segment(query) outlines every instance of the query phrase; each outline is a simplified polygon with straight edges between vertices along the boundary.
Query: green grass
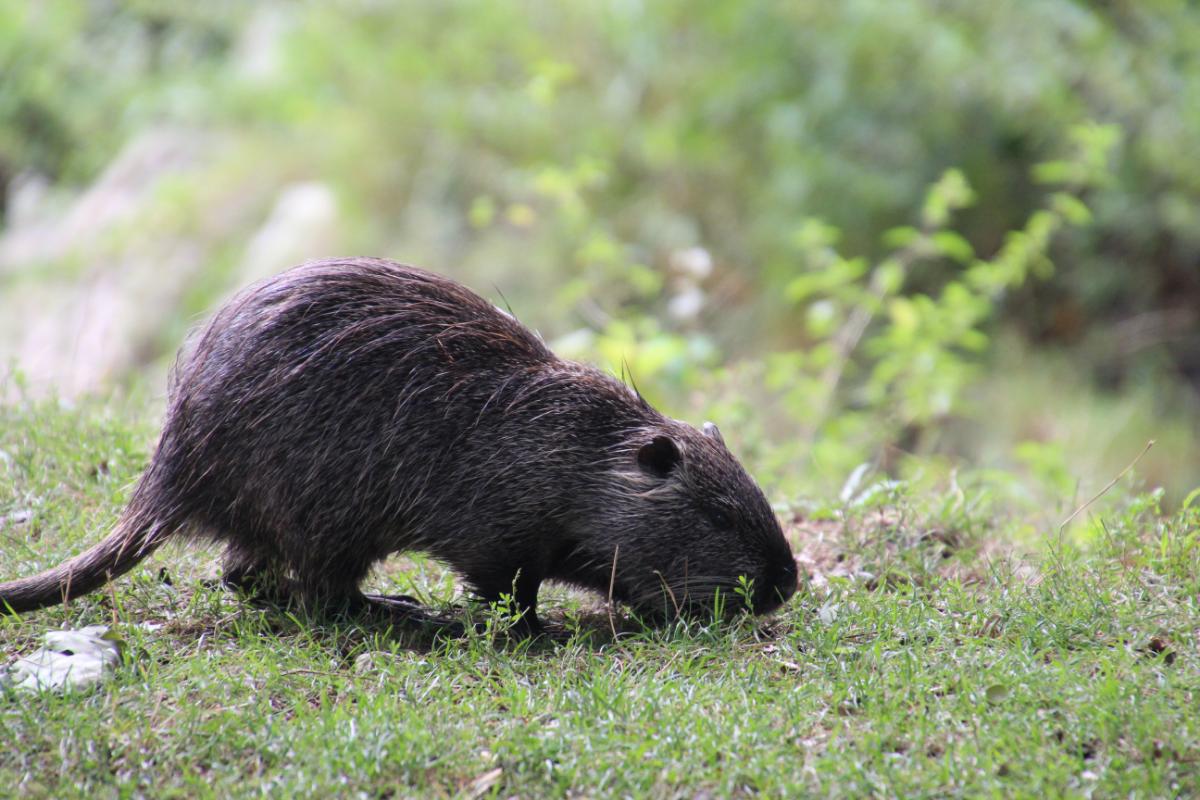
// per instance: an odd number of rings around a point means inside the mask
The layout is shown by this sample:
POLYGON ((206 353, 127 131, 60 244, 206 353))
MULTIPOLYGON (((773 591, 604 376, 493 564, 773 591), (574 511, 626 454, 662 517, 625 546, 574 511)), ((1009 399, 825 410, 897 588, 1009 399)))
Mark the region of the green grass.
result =
MULTIPOLYGON (((365 796, 652 796, 1185 796, 1200 793, 1200 608, 1200 512, 1160 515, 1150 498, 1129 496, 1104 518, 1090 547, 1062 546, 1024 557, 1000 545, 1007 523, 974 516, 942 498, 900 495, 881 508, 826 509, 790 524, 798 554, 811 576, 809 588, 773 618, 643 632, 593 598, 559 591, 550 596, 551 617, 576 633, 564 644, 518 642, 479 634, 429 647, 375 628, 298 617, 248 604, 203 582, 217 574, 208 551, 166 548, 108 590, 62 608, 0 619, 0 651, 6 661, 35 648, 49 628, 113 622, 130 647, 116 677, 91 693, 0 695, 0 794, 27 797, 365 796)), ((152 441, 155 421, 138 402, 68 408, 36 403, 0 410, 0 577, 30 574, 96 541, 115 517, 152 441)), ((376 580, 383 587, 427 592, 438 604, 455 600, 446 575, 435 565, 419 559, 389 565, 376 580)))

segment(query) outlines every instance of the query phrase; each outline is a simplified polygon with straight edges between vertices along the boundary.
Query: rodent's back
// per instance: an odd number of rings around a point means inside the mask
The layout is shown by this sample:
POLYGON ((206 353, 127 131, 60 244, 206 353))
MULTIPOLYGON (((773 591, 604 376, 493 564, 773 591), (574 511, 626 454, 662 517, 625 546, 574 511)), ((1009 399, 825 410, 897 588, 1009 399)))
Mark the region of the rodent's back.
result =
POLYGON ((175 381, 240 379, 248 389, 255 385, 300 385, 309 372, 334 373, 340 370, 446 360, 463 371, 508 369, 557 360, 538 338, 516 320, 461 285, 433 273, 380 259, 354 259, 317 262, 297 267, 246 290, 220 310, 181 359, 175 381), (426 357, 429 350, 437 350, 435 360, 426 357))

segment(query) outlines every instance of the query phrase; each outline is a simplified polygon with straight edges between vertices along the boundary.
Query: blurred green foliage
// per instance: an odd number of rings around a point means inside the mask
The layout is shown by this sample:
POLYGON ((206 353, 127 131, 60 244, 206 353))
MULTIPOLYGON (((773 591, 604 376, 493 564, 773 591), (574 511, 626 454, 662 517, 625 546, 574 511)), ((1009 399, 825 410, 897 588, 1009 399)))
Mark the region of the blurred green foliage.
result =
MULTIPOLYGON (((1035 210, 1023 228, 1009 233, 1003 246, 991 259, 979 259, 967 239, 947 227, 952 214, 969 207, 976 198, 961 172, 950 169, 928 190, 918 227, 897 227, 884 236, 897 249, 872 266, 863 258, 846 259, 834 247, 839 231, 812 220, 800 229, 795 240, 807 266, 787 287, 788 298, 805 309, 804 319, 815 344, 802 350, 773 353, 768 362, 767 385, 784 394, 783 410, 799 424, 811 447, 826 449, 822 463, 844 475, 855 465, 842 459, 861 458, 862 450, 844 447, 847 438, 860 442, 868 453, 880 445, 910 440, 906 446, 914 448, 923 428, 961 410, 963 394, 979 367, 978 355, 990 346, 985 329, 1005 294, 1024 285, 1028 277, 1053 269, 1046 255, 1054 235, 1069 224, 1086 224, 1091 214, 1074 193, 1063 191, 1050 194, 1045 208, 1035 210), (905 293, 908 277, 924 262, 947 259, 962 265, 934 291, 905 293), (848 398, 841 390, 855 371, 861 373, 848 398)), ((1072 160, 1053 162, 1077 192, 1106 178, 1107 155, 1118 139, 1116 129, 1084 125, 1073 132, 1079 150, 1072 160)))
MULTIPOLYGON (((62 184, 83 183, 136 131, 166 121, 219 132, 239 143, 226 176, 254 188, 288 180, 320 180, 334 187, 340 205, 339 244, 344 251, 390 255, 447 272, 483 290, 498 285, 520 317, 544 330, 562 351, 628 369, 642 390, 678 413, 708 412, 745 431, 742 442, 778 486, 811 467, 841 479, 862 460, 896 471, 895 453, 953 453, 946 425, 978 413, 971 400, 996 335, 1069 347, 1084 376, 1117 386, 1161 379, 1164 370, 1200 376, 1200 230, 1200 10, 1186 1, 990 3, 935 0, 820 2, 568 2, 518 7, 482 1, 295 4, 88 2, 37 4, 0 1, 0 180, 35 170, 62 184), (1114 323, 1176 309, 1184 314, 1132 347, 1114 339, 1114 323)), ((1062 490, 1061 458, 1035 441, 1010 455, 1062 490)))
POLYGON ((162 4, 151 2, 93 2, 31 3, 18 0, 1 0, 0 5, 0 189, 22 171, 36 171, 57 180, 78 183, 92 178, 132 133, 143 126, 172 115, 184 115, 201 100, 187 98, 188 84, 202 79, 229 47, 238 19, 222 12, 222 4, 162 4))

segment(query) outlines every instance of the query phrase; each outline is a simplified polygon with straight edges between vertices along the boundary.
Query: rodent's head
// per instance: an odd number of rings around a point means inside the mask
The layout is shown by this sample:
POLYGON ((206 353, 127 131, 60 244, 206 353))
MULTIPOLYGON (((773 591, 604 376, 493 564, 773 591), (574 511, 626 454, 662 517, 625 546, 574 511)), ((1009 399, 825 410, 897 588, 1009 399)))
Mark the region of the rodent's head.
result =
POLYGON ((637 612, 656 618, 693 614, 710 615, 719 607, 727 611, 747 608, 754 613, 768 613, 783 604, 797 589, 797 570, 792 551, 762 491, 726 447, 716 425, 705 423, 703 432, 672 419, 663 424, 633 432, 617 449, 610 474, 616 479, 603 497, 607 530, 601 537, 608 554, 612 595, 634 607, 637 612))

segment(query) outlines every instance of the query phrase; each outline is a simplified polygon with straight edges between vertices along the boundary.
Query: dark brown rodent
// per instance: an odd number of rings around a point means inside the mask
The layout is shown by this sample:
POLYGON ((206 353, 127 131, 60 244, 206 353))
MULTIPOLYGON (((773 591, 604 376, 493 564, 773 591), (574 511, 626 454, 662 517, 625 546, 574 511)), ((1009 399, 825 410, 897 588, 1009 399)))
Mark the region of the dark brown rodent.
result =
POLYGON ((304 264, 248 289, 223 306, 180 357, 173 374, 167 417, 155 452, 115 530, 94 548, 42 574, 0 585, 0 606, 23 612, 87 593, 127 570, 175 533, 223 542, 225 579, 232 584, 271 587, 307 602, 361 604, 359 586, 374 564, 398 551, 423 551, 449 564, 479 596, 494 601, 509 592, 535 628, 538 587, 546 579, 605 592, 656 619, 687 609, 710 610, 718 589, 731 604, 748 599, 753 612, 771 611, 792 595, 798 578, 791 550, 764 496, 709 424, 703 432, 659 413, 627 386, 593 368, 557 358, 530 329, 448 278, 381 259, 347 259, 304 264))

